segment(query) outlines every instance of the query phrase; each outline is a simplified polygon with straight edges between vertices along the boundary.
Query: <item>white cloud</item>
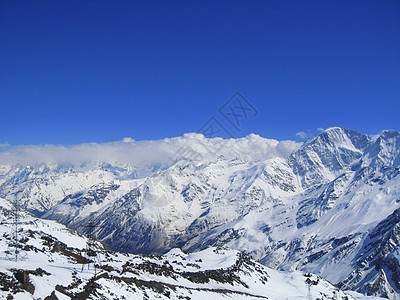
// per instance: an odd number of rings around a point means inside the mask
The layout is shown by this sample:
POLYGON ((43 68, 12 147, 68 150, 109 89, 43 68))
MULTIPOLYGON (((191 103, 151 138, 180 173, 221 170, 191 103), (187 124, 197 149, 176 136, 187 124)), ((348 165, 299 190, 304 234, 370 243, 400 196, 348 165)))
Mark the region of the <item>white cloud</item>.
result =
POLYGON ((25 165, 34 165, 38 163, 45 163, 56 166, 57 164, 64 163, 72 164, 76 167, 82 166, 89 168, 100 162, 115 164, 128 164, 136 168, 155 166, 161 167, 170 165, 176 159, 190 159, 197 160, 195 156, 208 160, 215 159, 220 155, 233 159, 237 157, 242 159, 255 161, 264 160, 274 157, 286 157, 292 152, 300 147, 301 143, 290 141, 278 141, 264 138, 254 134, 242 138, 225 140, 220 138, 208 139, 200 134, 185 134, 183 137, 167 138, 161 140, 135 141, 129 137, 117 142, 99 144, 95 143, 81 144, 67 147, 62 145, 39 145, 15 146, 0 152, 0 164, 14 165, 18 164, 25 165), (187 150, 188 146, 192 150, 191 154, 188 158, 182 149, 187 150))
POLYGON ((7 148, 11 146, 8 142, 4 142, 6 143, 0 143, 0 148, 7 148))
POLYGON ((136 141, 130 137, 124 137, 122 140, 122 142, 127 143, 131 143, 136 141))
POLYGON ((321 132, 325 131, 325 129, 321 127, 320 127, 316 129, 318 130, 317 131, 321 132))
POLYGON ((305 139, 307 137, 307 133, 303 131, 299 131, 301 132, 297 132, 296 135, 297 136, 301 138, 301 139, 305 139))

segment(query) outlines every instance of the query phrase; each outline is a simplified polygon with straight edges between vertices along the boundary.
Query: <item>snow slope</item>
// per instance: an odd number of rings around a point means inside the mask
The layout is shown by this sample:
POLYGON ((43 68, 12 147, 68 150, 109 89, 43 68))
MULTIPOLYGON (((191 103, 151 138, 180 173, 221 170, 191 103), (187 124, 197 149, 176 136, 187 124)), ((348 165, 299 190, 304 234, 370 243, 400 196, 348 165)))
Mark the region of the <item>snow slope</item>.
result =
POLYGON ((282 272, 270 269, 254 261, 241 252, 213 247, 199 252, 187 254, 178 249, 173 249, 162 256, 147 256, 107 251, 98 242, 95 246, 97 253, 96 264, 88 262, 94 259, 85 250, 87 240, 85 236, 80 235, 53 221, 43 220, 32 217, 24 217, 20 223, 23 250, 27 255, 27 259, 17 261, 9 260, 6 252, 13 250, 9 246, 12 241, 11 236, 12 228, 11 219, 4 220, 0 225, 0 299, 7 299, 194 299, 311 299, 353 299, 378 299, 351 292, 343 292, 317 276, 298 272, 282 272))

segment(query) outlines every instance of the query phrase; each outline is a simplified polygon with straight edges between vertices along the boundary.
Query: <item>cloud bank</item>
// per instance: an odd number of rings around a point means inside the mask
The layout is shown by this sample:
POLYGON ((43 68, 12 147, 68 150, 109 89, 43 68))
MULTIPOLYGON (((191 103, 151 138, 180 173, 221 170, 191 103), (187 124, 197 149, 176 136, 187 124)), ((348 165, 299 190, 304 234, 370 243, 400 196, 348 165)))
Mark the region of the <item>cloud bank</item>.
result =
POLYGON ((156 165, 167 165, 178 159, 214 159, 221 155, 232 159, 236 157, 242 159, 256 161, 277 157, 285 158, 295 150, 299 148, 301 144, 293 141, 279 141, 263 138, 255 134, 251 134, 245 137, 236 139, 225 139, 219 138, 207 139, 202 134, 190 133, 182 137, 168 138, 160 140, 135 141, 131 138, 127 137, 121 141, 101 144, 93 143, 81 144, 67 147, 62 145, 38 145, 16 146, 0 152, 0 164, 7 165, 14 165, 19 164, 25 166, 41 163, 52 164, 59 164, 66 163, 78 166, 85 164, 105 162, 112 164, 128 164, 133 166, 156 165))

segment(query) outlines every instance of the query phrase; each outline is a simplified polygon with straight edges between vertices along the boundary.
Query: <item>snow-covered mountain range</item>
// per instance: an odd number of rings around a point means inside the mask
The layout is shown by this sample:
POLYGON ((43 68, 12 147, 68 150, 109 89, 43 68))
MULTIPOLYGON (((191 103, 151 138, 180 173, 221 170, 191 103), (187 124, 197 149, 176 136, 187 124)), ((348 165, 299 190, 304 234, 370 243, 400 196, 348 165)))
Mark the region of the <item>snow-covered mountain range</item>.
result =
POLYGON ((280 142, 253 135, 239 139, 208 139, 198 134, 189 134, 182 137, 158 141, 118 143, 70 147, 22 147, 8 153, 0 153, 0 196, 10 201, 19 200, 25 208, 43 218, 55 220, 83 233, 88 222, 96 222, 96 237, 116 250, 145 254, 164 254, 176 247, 190 253, 214 247, 226 247, 244 252, 268 267, 279 270, 301 270, 319 275, 345 290, 351 289, 367 294, 392 298, 400 295, 399 230, 400 208, 400 133, 396 131, 385 131, 375 136, 369 136, 352 130, 334 127, 301 144, 289 141, 280 142))
MULTIPOLYGON (((379 299, 375 297, 366 297, 354 292, 341 290, 319 277, 308 273, 276 271, 259 264, 243 253, 233 250, 212 247, 202 251, 188 254, 174 248, 162 256, 148 256, 106 251, 100 243, 92 244, 91 252, 87 251, 87 238, 72 231, 57 222, 35 218, 26 214, 19 222, 19 235, 21 239, 19 251, 25 254, 25 260, 13 260, 8 258, 16 250, 12 247, 14 224, 7 218, 1 218, 0 227, 0 299, 117 299, 184 299, 188 300, 221 299, 249 300, 268 299, 339 299, 366 300, 379 299)), ((10 209, 9 205, 1 198, 0 206, 5 211, 10 209)))

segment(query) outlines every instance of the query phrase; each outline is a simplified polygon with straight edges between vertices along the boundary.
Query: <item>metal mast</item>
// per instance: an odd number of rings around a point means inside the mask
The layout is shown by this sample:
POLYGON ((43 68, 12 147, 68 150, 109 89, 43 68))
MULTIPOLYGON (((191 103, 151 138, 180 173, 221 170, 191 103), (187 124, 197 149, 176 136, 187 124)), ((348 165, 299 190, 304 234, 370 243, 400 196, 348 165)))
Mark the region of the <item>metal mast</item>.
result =
POLYGON ((13 219, 12 242, 8 245, 8 249, 7 258, 10 260, 16 261, 20 261, 27 260, 27 254, 25 250, 24 249, 24 244, 23 237, 22 233, 20 236, 19 231, 23 229, 20 226, 20 208, 18 200, 18 197, 15 197, 15 199, 13 203, 13 210, 12 208, 13 215, 13 219))
MULTIPOLYGON (((101 266, 101 262, 96 245, 95 228, 98 227, 102 227, 98 225, 95 225, 94 221, 92 219, 83 227, 87 228, 87 233, 86 252, 87 256, 88 256, 94 259, 93 260, 89 260, 88 264, 88 268, 90 268, 90 264, 92 261, 94 266, 95 272, 95 277, 97 273, 96 265, 96 261, 101 266)), ((84 266, 83 265, 82 268, 82 272, 84 268, 84 266)))

